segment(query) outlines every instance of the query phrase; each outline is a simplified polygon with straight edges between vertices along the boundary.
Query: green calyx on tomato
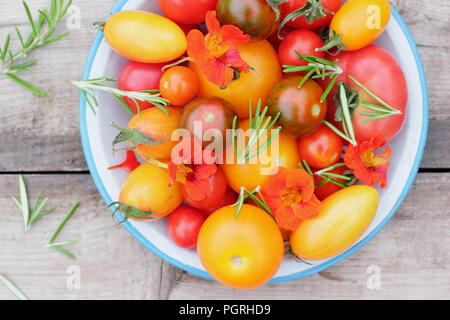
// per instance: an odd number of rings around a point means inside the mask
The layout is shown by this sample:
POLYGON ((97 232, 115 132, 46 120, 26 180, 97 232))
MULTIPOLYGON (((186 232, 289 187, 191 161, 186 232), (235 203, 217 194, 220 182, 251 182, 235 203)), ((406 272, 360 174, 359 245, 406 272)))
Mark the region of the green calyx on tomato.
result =
POLYGON ((117 123, 112 122, 111 125, 113 127, 120 131, 120 132, 116 137, 113 142, 113 151, 114 153, 121 150, 135 150, 136 147, 141 144, 146 145, 157 145, 163 143, 149 136, 134 128, 123 128, 116 124, 117 123), (117 144, 128 141, 131 143, 131 147, 116 149, 115 147, 117 144))
POLYGON ((157 213, 150 210, 149 211, 141 210, 133 206, 120 202, 113 202, 107 207, 109 208, 115 206, 117 207, 113 213, 114 216, 117 213, 121 213, 125 218, 119 223, 121 224, 131 219, 153 220, 155 219, 151 216, 153 215, 157 215, 157 213))

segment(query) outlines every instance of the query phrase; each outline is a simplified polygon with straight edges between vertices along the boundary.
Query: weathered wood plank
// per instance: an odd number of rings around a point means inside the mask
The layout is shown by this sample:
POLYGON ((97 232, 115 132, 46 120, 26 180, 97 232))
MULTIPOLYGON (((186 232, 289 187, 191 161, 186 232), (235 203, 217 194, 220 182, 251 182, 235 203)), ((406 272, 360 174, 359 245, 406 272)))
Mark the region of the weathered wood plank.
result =
MULTIPOLYGON (((0 171, 49 171, 66 170, 75 171, 86 170, 79 137, 77 116, 78 96, 77 90, 70 87, 69 81, 80 77, 85 59, 94 34, 91 24, 103 18, 115 1, 94 1, 80 0, 75 2, 81 10, 81 29, 72 30, 69 38, 37 52, 32 55, 40 61, 25 78, 49 91, 51 99, 38 98, 24 91, 0 76, 0 85, 2 92, 0 99, 0 133, 3 139, 0 145, 0 171)), ((410 27, 419 46, 428 74, 430 93, 431 123, 429 144, 423 163, 423 168, 450 167, 450 132, 447 128, 450 123, 450 116, 447 105, 450 98, 450 76, 450 45, 442 40, 450 33, 450 4, 444 0, 433 1, 419 0, 398 0, 394 1, 410 27)), ((0 6, 1 12, 8 12, 0 22, 0 33, 3 34, 17 24, 26 25, 26 18, 20 5, 13 1, 1 1, 0 6)), ((36 0, 31 3, 33 8, 44 7, 49 3, 45 0, 36 0)))
MULTIPOLYGON (((58 207, 57 211, 40 222, 28 233, 24 233, 19 212, 9 197, 17 194, 17 175, 0 175, 0 205, 2 209, 0 229, 0 273, 7 273, 31 298, 56 299, 240 299, 246 298, 263 299, 351 299, 450 298, 450 255, 448 249, 450 245, 450 221, 448 217, 450 213, 450 174, 420 174, 416 184, 409 197, 396 216, 381 233, 360 251, 345 261, 321 274, 304 279, 243 292, 226 288, 214 282, 205 280, 186 273, 162 261, 143 247, 123 229, 115 224, 95 188, 89 175, 35 175, 26 177, 32 198, 39 190, 51 199, 49 205, 58 207), (70 248, 78 256, 78 260, 74 262, 59 254, 43 247, 70 206, 78 199, 83 203, 58 239, 79 241, 70 248), (81 290, 68 290, 66 284, 68 276, 66 270, 72 264, 81 268, 81 290), (381 270, 381 290, 368 290, 366 284, 368 278, 367 267, 377 265, 381 270)), ((11 294, 0 285, 0 299, 11 299, 11 294)))

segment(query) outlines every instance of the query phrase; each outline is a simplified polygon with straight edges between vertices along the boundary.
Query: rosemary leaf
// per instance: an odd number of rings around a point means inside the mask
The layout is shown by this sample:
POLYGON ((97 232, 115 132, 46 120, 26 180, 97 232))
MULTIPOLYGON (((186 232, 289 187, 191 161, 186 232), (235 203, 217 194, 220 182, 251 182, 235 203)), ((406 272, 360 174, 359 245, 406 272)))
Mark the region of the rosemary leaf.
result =
POLYGON ((5 73, 5 75, 13 81, 20 85, 26 89, 39 96, 44 97, 48 97, 48 94, 44 91, 35 86, 28 82, 22 79, 17 77, 14 75, 9 73, 5 73))
POLYGON ((58 246, 50 246, 49 248, 53 249, 62 254, 73 260, 76 260, 76 256, 72 253, 69 251, 58 246))
POLYGON ((16 296, 18 300, 29 300, 29 298, 12 282, 9 278, 2 274, 0 274, 0 282, 1 282, 16 296))
POLYGON ((69 211, 52 236, 49 241, 49 244, 52 244, 70 218, 71 218, 77 209, 80 205, 80 202, 79 202, 74 205, 73 206, 69 211))

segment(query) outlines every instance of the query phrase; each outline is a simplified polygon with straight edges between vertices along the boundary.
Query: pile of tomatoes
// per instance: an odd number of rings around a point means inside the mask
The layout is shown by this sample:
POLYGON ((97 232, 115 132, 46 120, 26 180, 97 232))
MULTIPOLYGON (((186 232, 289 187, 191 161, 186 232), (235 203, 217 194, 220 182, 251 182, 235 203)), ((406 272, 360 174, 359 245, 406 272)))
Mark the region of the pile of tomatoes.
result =
MULTIPOLYGON (((389 22, 391 11, 388 0, 350 0, 343 4, 338 0, 284 0, 277 1, 255 0, 157 0, 164 15, 140 11, 125 11, 112 15, 104 24, 105 39, 117 53, 130 60, 121 73, 118 88, 125 91, 155 90, 171 104, 162 109, 148 102, 126 101, 134 114, 127 129, 138 131, 160 143, 130 143, 133 150, 128 152, 127 161, 122 167, 132 171, 126 180, 119 199, 119 210, 128 218, 140 221, 167 218, 168 234, 175 244, 186 249, 196 248, 201 261, 208 272, 221 283, 236 288, 247 289, 261 286, 272 278, 289 252, 306 261, 328 259, 341 253, 355 243, 369 227, 378 207, 378 192, 373 183, 350 185, 349 181, 356 182, 359 172, 349 167, 342 154, 352 146, 357 157, 373 175, 380 160, 375 153, 358 147, 376 138, 384 144, 394 139, 404 125, 407 103, 407 87, 403 73, 396 60, 386 49, 374 44, 389 22), (170 172, 172 153, 180 142, 171 140, 174 130, 184 128, 200 139, 207 129, 217 129, 224 133, 234 127, 246 129, 252 126, 253 109, 249 108, 249 102, 268 107, 266 116, 277 117, 277 124, 281 129, 279 136, 279 153, 264 163, 227 163, 203 169, 212 172, 202 187, 209 191, 203 196, 187 185, 186 178, 170 172), (260 173, 263 168, 285 173, 287 177, 296 170, 305 170, 312 174, 315 187, 314 196, 321 210, 311 219, 303 219, 294 231, 280 227, 280 221, 258 205, 272 177, 260 173), (197 46, 210 51, 211 65, 223 63, 218 71, 227 71, 238 57, 251 69, 244 72, 233 67, 234 77, 226 86, 220 86, 210 80, 217 75, 205 73, 205 62, 189 57, 189 49, 195 46, 188 41, 194 33, 204 35, 205 43, 197 46), (348 133, 348 123, 344 125, 339 117, 339 88, 345 88, 350 93, 351 120, 354 136, 353 147, 338 131, 348 133), (336 79, 326 74, 314 77, 314 70, 304 79, 309 69, 299 70, 294 67, 318 66, 317 61, 330 61, 336 79), (249 39, 244 43, 225 43, 230 31, 229 25, 242 30, 241 39, 249 39), (209 14, 220 23, 221 30, 203 24, 209 14), (390 105, 396 113, 387 115, 382 107, 377 114, 377 105, 390 105), (202 122, 204 132, 195 132, 194 122, 202 122), (315 64, 300 57, 316 57, 315 64), (146 162, 141 164, 135 156, 135 152, 146 162), (234 56, 224 58, 232 48, 234 56), (284 72, 288 66, 297 72, 284 72), (248 198, 243 190, 252 193, 248 198), (326 90, 330 93, 323 99, 326 90)), ((295 200, 300 203, 304 194, 292 192, 287 183, 286 189, 293 198, 286 196, 280 200, 284 205, 295 200)), ((187 165, 181 168, 193 176, 194 168, 187 165)))

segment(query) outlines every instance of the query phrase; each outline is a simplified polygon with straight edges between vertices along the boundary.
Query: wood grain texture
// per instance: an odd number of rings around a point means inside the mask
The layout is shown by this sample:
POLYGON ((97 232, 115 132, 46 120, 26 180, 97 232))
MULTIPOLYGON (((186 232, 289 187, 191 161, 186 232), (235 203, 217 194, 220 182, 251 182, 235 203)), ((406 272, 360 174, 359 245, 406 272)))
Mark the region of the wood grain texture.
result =
MULTIPOLYGON (((0 75, 0 85, 2 92, 0 99, 0 133, 3 139, 0 149, 0 171, 83 171, 87 169, 82 152, 78 129, 78 91, 69 85, 69 81, 80 78, 86 56, 95 34, 92 23, 103 19, 115 1, 97 1, 79 0, 73 2, 81 9, 81 29, 70 30, 70 37, 49 47, 33 53, 32 57, 39 60, 32 73, 25 75, 26 79, 46 89, 50 95, 49 99, 36 97, 20 88, 0 75)), ((421 0, 396 0, 395 3, 410 27, 417 42, 427 71, 430 90, 430 107, 431 119, 430 137, 422 168, 450 167, 450 132, 447 128, 450 118, 448 111, 450 79, 450 45, 444 41, 450 32, 450 3, 444 0, 433 1, 421 0)), ((1 1, 0 11, 9 13, 0 19, 0 33, 4 34, 17 24, 26 25, 26 18, 23 10, 16 1, 1 1)), ((43 0, 34 0, 31 8, 45 7, 49 1, 43 0)), ((66 26, 62 22, 62 30, 66 26)))
MULTIPOLYGON (((270 299, 351 299, 450 298, 450 253, 449 215, 450 211, 450 174, 420 174, 408 199, 391 222, 368 244, 345 261, 321 273, 307 278, 248 291, 232 290, 212 281, 201 279, 172 266, 148 251, 113 221, 98 194, 89 175, 40 175, 26 176, 32 198, 40 190, 51 199, 49 205, 58 207, 57 211, 37 224, 28 232, 24 234, 20 213, 8 197, 17 194, 17 175, 1 175, 0 192, 1 221, 0 244, 0 272, 9 275, 30 298, 57 299, 270 299), (73 261, 58 253, 44 247, 56 227, 75 200, 81 200, 82 204, 61 234, 59 240, 78 240, 77 244, 70 247, 79 260, 73 261), (66 270, 72 264, 81 268, 81 290, 68 290, 66 284, 68 276, 66 270), (366 283, 368 279, 367 268, 376 264, 381 270, 381 290, 368 290, 366 283)), ((0 285, 0 299, 12 298, 11 294, 0 285)))

